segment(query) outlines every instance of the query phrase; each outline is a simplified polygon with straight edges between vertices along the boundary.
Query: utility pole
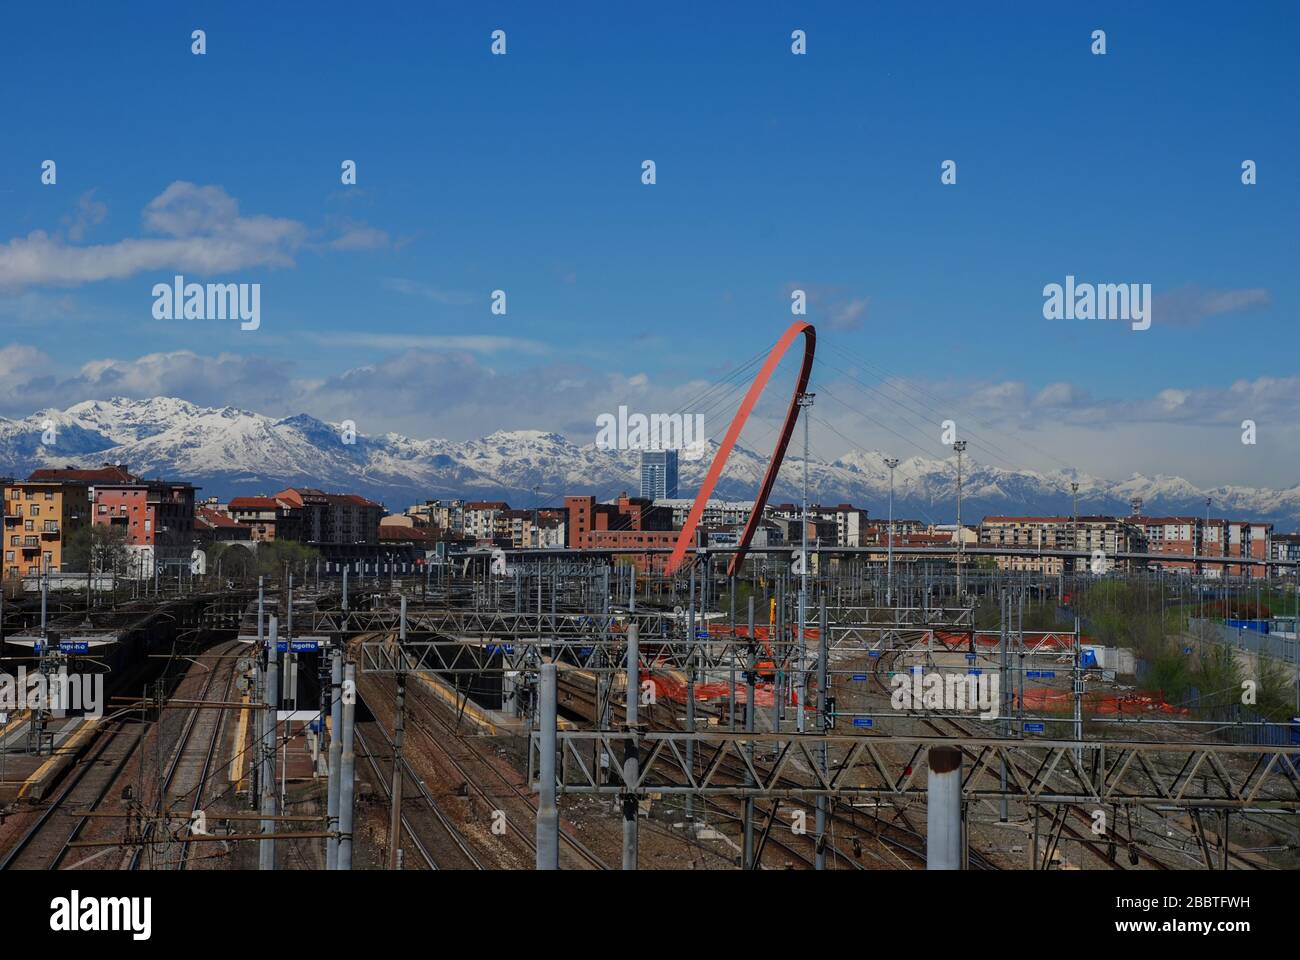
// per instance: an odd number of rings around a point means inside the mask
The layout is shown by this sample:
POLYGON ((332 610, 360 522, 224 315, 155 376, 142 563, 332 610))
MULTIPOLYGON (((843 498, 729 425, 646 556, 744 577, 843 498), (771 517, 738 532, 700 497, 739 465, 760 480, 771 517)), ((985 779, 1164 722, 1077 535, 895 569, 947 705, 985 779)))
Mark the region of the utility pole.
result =
POLYGON ((894 471, 900 461, 895 457, 891 457, 884 460, 885 465, 889 468, 890 478, 887 570, 887 606, 893 607, 892 587, 893 583, 893 545, 894 535, 893 512, 894 486, 894 471))
MULTIPOLYGON (((624 767, 624 785, 628 790, 639 780, 639 747, 637 739, 639 689, 639 626, 633 619, 627 627, 627 657, 625 702, 626 724, 629 736, 625 750, 624 767)), ((626 792, 623 796, 623 835, 622 866, 623 870, 636 870, 638 862, 638 799, 634 793, 626 792)))
MULTIPOLYGON (((1070 550, 1075 551, 1078 549, 1078 506, 1077 495, 1079 486, 1078 482, 1071 482, 1072 498, 1073 506, 1070 550)), ((1070 559, 1072 573, 1078 570, 1078 559, 1072 556, 1070 559)))
POLYGON ((559 845, 558 808, 556 802, 557 694, 557 665, 552 662, 543 664, 540 669, 540 708, 539 723, 540 755, 538 788, 539 798, 536 826, 536 870, 559 870, 559 845))
MULTIPOLYGON (((755 729, 755 699, 758 663, 757 648, 755 637, 755 598, 752 593, 748 599, 748 631, 749 663, 745 720, 745 731, 752 734, 755 729)), ((754 839, 753 835, 754 803, 752 796, 747 795, 744 801, 744 821, 742 859, 742 869, 753 869, 754 839)), ((747 744, 748 766, 752 766, 754 758, 754 744, 751 738, 747 744)), ((753 779, 747 767, 745 775, 746 786, 753 786, 753 779)))
MULTIPOLYGON (((278 622, 277 617, 270 616, 267 647, 264 736, 262 747, 263 773, 260 781, 261 795, 261 833, 272 834, 276 829, 275 762, 278 702, 278 660, 277 656, 278 622)), ((275 839, 264 839, 259 841, 259 870, 275 870, 275 839)))
POLYGON ((342 673, 342 651, 338 646, 331 650, 330 683, 330 741, 328 759, 327 803, 328 831, 331 835, 327 841, 327 870, 338 869, 338 841, 337 832, 339 827, 340 773, 342 754, 342 703, 341 699, 342 673))
MULTIPOLYGON (((396 697, 396 716, 393 746, 394 751, 391 790, 390 828, 388 858, 388 870, 398 870, 400 861, 401 815, 402 791, 403 787, 402 766, 403 761, 402 752, 406 712, 405 701, 406 681, 405 672, 399 669, 396 675, 397 690, 396 697)), ((404 652, 406 637, 406 595, 401 595, 400 600, 399 643, 399 665, 404 652)))
MULTIPOLYGON (((818 692, 818 717, 821 721, 823 734, 829 730, 829 719, 827 715, 828 700, 827 696, 829 637, 826 597, 823 589, 821 599, 819 621, 818 692)), ((816 799, 816 820, 815 869, 824 871, 826 862, 826 839, 825 834, 828 798, 819 794, 816 799)), ((828 773, 828 746, 824 739, 819 748, 819 759, 822 776, 826 777, 828 773)))
POLYGON ((959 604, 963 603, 962 596, 963 592, 962 581, 962 565, 964 557, 964 534, 961 518, 962 470, 962 455, 967 446, 967 442, 963 440, 957 440, 953 445, 957 455, 957 489, 956 512, 958 548, 956 578, 956 588, 957 600, 959 604))
POLYGON ((814 403, 815 393, 801 393, 797 400, 803 422, 804 432, 801 534, 801 569, 798 602, 798 697, 796 725, 797 732, 803 733, 807 690, 806 647, 805 637, 807 613, 807 579, 809 563, 808 548, 808 475, 810 410, 814 403))
POLYGON ((352 870, 352 854, 355 770, 354 734, 355 728, 355 664, 348 662, 346 666, 343 695, 343 740, 340 769, 341 773, 340 785, 338 859, 337 870, 352 870))

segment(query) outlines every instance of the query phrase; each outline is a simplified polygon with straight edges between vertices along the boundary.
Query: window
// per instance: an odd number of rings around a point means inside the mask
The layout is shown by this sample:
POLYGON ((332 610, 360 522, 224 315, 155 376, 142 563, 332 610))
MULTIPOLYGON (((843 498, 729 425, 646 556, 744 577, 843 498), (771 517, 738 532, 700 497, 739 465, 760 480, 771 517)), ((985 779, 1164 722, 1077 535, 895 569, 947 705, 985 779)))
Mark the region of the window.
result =
POLYGON ((15 558, 15 552, 11 550, 5 552, 4 557, 6 562, 12 563, 15 558))
POLYGON ((39 516, 40 512, 40 508, 38 504, 33 504, 30 512, 32 517, 39 516))
POLYGON ((46 491, 44 498, 47 501, 51 501, 54 499, 54 495, 53 491, 46 491))
POLYGON ((29 519, 24 522, 24 529, 27 531, 33 531, 34 529, 33 521, 29 519))
POLYGON ((98 505, 98 514, 105 514, 108 509, 106 505, 102 503, 98 505))

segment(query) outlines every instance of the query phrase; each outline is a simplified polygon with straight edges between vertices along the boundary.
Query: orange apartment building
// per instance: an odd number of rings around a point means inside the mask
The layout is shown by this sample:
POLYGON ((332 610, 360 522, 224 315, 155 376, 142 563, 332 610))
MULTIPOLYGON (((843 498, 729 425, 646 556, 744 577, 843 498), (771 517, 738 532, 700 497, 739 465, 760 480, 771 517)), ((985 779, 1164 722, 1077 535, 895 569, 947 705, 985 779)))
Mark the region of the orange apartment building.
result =
POLYGON ((66 547, 70 537, 88 521, 90 510, 88 487, 83 481, 8 481, 4 487, 4 545, 2 575, 4 579, 37 576, 44 570, 53 573, 64 572, 66 547))
POLYGON ((624 492, 614 504, 597 504, 593 496, 565 496, 565 505, 568 516, 568 544, 570 548, 607 549, 630 558, 639 571, 662 572, 668 559, 668 553, 637 553, 637 548, 671 548, 675 543, 679 532, 673 528, 671 507, 655 507, 650 499, 630 497, 624 492))
POLYGON ((153 576, 154 565, 187 563, 194 545, 195 487, 187 482, 142 479, 130 474, 124 466, 106 464, 100 468, 87 469, 67 468, 45 468, 34 471, 29 479, 35 481, 71 482, 85 484, 87 488, 91 523, 121 530, 132 564, 141 576, 153 576))

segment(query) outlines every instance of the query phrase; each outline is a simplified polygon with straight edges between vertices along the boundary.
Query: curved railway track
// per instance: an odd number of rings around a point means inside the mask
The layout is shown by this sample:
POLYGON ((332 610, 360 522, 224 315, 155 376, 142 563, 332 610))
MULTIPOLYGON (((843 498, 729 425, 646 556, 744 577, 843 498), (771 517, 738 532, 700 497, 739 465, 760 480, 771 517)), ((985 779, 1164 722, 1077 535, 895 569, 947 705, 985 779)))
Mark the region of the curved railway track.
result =
POLYGON ((92 817, 84 815, 98 807, 118 780, 123 766, 139 746, 145 731, 139 723, 111 719, 96 735, 96 741, 90 752, 77 762, 75 769, 68 773, 57 792, 13 845, 0 859, 0 870, 17 869, 60 869, 70 850, 69 844, 78 839, 92 817), (69 812, 75 808, 82 814, 69 812))

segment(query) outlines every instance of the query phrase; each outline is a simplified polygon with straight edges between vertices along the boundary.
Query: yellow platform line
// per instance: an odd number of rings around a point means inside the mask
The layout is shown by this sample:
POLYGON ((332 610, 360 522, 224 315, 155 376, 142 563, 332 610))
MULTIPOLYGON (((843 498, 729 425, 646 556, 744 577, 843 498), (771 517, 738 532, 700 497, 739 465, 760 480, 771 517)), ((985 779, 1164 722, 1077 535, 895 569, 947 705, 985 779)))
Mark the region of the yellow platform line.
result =
POLYGON ((0 732, 0 740, 7 738, 10 732, 22 724, 27 722, 31 711, 23 710, 16 714, 14 719, 5 726, 0 732))
POLYGON ((233 746, 231 759, 228 771, 228 780, 236 785, 236 792, 242 790, 246 778, 240 774, 245 767, 246 752, 244 744, 248 721, 248 714, 249 694, 243 694, 236 739, 233 746))
MULTIPOLYGON (((460 698, 455 692, 450 690, 440 683, 432 680, 418 673, 410 675, 427 688, 444 703, 454 710, 460 711, 460 698)), ((497 725, 487 717, 485 713, 472 702, 467 701, 463 712, 481 726, 486 727, 492 736, 498 735, 499 731, 497 725)))
POLYGON ((71 750, 77 742, 98 724, 99 718, 92 717, 84 720, 80 728, 61 746, 57 748, 56 754, 39 767, 24 783, 17 796, 20 800, 31 787, 40 782, 48 770, 61 759, 63 754, 71 750))

